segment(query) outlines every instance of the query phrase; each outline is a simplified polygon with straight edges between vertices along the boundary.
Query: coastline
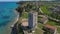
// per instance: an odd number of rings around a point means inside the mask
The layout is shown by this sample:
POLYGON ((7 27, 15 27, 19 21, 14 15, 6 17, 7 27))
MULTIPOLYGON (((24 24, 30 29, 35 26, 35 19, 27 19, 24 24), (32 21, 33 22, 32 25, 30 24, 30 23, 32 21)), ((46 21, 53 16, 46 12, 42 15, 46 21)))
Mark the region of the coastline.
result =
POLYGON ((0 34, 11 34, 11 30, 12 28, 10 28, 12 24, 13 25, 18 20, 18 12, 15 11, 15 10, 19 6, 16 4, 16 2, 0 2, 0 4, 1 5, 0 8, 2 9, 0 11, 2 11, 0 13, 2 12, 2 15, 4 15, 5 16, 6 15, 6 16, 9 16, 9 18, 6 19, 6 18, 5 19, 4 18, 0 18, 0 21, 2 21, 2 22, 0 22, 0 23, 3 23, 3 25, 0 27, 0 34), (9 22, 5 22, 5 20, 9 22), (8 19, 8 20, 7 19, 8 19), (5 23, 5 24, 4 24, 5 23))
POLYGON ((15 27, 14 26, 17 22, 19 18, 19 14, 16 10, 14 11, 17 15, 16 20, 15 18, 13 25, 12 23, 11 27, 15 27))
POLYGON ((18 12, 14 10, 13 12, 17 15, 17 16, 13 18, 14 19, 10 21, 12 22, 6 23, 8 24, 4 27, 1 27, 0 29, 2 34, 11 34, 12 29, 11 26, 11 25, 15 26, 13 25, 17 23, 15 22, 17 22, 19 17, 19 13, 18 12))

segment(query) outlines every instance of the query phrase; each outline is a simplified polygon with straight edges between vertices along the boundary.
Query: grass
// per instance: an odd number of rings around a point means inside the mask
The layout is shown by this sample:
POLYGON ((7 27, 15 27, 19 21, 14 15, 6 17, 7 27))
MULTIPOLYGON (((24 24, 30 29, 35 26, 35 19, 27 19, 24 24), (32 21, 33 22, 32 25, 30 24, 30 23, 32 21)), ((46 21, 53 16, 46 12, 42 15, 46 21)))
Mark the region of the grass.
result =
POLYGON ((49 24, 53 26, 58 26, 57 22, 55 22, 50 20, 45 24, 49 24))
POLYGON ((38 16, 38 22, 43 18, 40 16, 38 16))
POLYGON ((42 34, 44 33, 40 30, 38 29, 36 29, 34 34, 42 34))
POLYGON ((38 24, 37 27, 41 29, 43 28, 43 25, 42 24, 38 24))
MULTIPOLYGON (((35 29, 35 33, 33 34, 43 34, 42 30, 43 26, 42 24, 38 23, 37 25, 37 29, 35 29), (41 29, 41 30, 40 31, 40 29, 41 29)), ((38 21, 40 21, 42 17, 40 16, 38 16, 38 21)))
MULTIPOLYGON (((49 24, 53 26, 59 26, 58 23, 50 20, 45 24, 49 24)), ((60 27, 57 27, 57 32, 60 33, 60 27)))
POLYGON ((37 24, 37 29, 35 30, 35 34, 43 34, 42 27, 43 29, 43 25, 41 24, 37 24))
POLYGON ((52 12, 49 10, 47 9, 50 8, 55 7, 53 6, 43 5, 45 6, 40 6, 41 9, 43 13, 56 19, 59 19, 60 21, 60 16, 57 16, 57 13, 54 17, 54 13, 53 15, 52 12))
POLYGON ((57 30, 58 33, 60 33, 60 27, 58 27, 57 30))
POLYGON ((50 15, 49 14, 51 13, 47 10, 47 6, 42 6, 40 7, 44 14, 50 15))
POLYGON ((23 18, 28 18, 28 13, 27 12, 23 12, 22 16, 20 17, 23 18))

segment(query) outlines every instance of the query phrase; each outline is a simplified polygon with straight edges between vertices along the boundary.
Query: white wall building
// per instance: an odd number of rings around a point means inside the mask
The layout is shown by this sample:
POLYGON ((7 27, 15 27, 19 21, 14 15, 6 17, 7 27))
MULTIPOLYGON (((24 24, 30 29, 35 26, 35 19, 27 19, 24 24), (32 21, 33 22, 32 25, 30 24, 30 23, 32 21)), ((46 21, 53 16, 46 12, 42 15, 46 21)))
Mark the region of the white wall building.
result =
POLYGON ((35 28, 35 27, 37 23, 37 19, 38 13, 37 12, 33 12, 33 11, 29 13, 29 17, 28 20, 29 24, 29 28, 35 28))

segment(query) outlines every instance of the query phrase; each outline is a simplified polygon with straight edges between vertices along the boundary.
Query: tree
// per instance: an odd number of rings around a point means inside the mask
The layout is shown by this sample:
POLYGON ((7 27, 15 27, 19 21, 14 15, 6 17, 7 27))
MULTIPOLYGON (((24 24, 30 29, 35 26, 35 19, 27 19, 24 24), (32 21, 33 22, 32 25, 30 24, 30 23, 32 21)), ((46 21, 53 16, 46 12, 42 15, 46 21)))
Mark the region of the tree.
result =
POLYGON ((16 11, 19 12, 20 16, 21 16, 23 11, 23 7, 20 7, 16 8, 16 11))

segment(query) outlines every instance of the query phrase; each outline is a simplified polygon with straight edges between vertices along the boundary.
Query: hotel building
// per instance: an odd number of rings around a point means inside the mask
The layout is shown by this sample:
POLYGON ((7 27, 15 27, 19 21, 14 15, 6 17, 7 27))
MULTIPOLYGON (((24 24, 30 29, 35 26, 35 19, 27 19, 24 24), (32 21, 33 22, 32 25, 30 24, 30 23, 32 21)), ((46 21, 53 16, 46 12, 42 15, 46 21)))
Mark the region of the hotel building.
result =
POLYGON ((28 18, 29 16, 28 21, 29 26, 28 24, 29 28, 30 29, 34 29, 36 27, 37 23, 37 19, 38 13, 36 12, 32 12, 34 11, 30 12, 28 18))

